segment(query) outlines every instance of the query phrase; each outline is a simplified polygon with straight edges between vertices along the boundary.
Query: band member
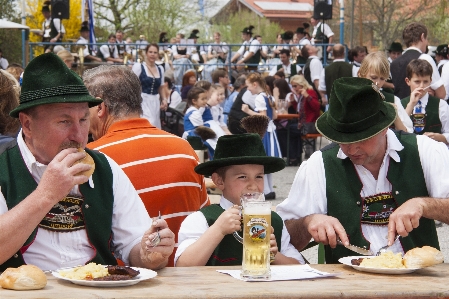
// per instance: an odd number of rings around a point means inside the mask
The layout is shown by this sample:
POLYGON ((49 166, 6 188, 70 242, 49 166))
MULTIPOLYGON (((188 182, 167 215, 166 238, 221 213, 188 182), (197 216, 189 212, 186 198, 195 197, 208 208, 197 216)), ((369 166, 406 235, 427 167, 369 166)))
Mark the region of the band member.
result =
POLYGON ((83 21, 80 31, 80 37, 77 42, 78 45, 86 45, 83 47, 85 47, 83 51, 84 62, 86 63, 97 62, 102 62, 102 59, 99 57, 97 57, 97 52, 94 48, 93 45, 88 45, 89 43, 89 30, 88 23, 86 20, 84 23, 83 21))
MULTIPOLYGON (((42 42, 47 42, 54 43, 62 41, 62 37, 65 32, 65 29, 60 19, 51 17, 51 12, 50 7, 51 1, 45 1, 41 11, 45 19, 42 25, 42 33, 38 35, 42 35, 42 42)), ((52 45, 45 45, 44 48, 46 53, 51 52, 54 46, 52 45)))
POLYGON ((256 71, 261 58, 260 47, 260 42, 256 39, 252 38, 254 26, 250 25, 249 27, 245 27, 242 31, 242 36, 243 44, 235 55, 232 57, 231 62, 237 61, 237 64, 239 64, 238 69, 242 70, 243 68, 242 64, 246 64, 246 69, 256 71))

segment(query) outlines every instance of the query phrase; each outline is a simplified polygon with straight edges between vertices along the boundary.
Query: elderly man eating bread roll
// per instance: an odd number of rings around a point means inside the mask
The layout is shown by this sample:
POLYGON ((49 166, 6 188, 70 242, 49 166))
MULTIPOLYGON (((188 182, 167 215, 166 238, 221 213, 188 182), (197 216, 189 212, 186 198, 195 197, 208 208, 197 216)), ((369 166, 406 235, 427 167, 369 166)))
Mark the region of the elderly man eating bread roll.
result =
POLYGON ((129 179, 116 163, 108 157, 98 152, 84 149, 88 139, 89 123, 89 108, 102 103, 101 99, 91 97, 79 76, 73 72, 53 53, 40 55, 30 62, 24 73, 20 105, 9 114, 20 119, 22 128, 16 140, 0 148, 0 272, 9 267, 17 267, 24 264, 33 264, 45 271, 93 262, 113 266, 120 258, 126 265, 156 269, 164 267, 174 247, 174 235, 163 219, 152 220, 129 179), (161 243, 153 247, 151 241, 159 234, 161 243))

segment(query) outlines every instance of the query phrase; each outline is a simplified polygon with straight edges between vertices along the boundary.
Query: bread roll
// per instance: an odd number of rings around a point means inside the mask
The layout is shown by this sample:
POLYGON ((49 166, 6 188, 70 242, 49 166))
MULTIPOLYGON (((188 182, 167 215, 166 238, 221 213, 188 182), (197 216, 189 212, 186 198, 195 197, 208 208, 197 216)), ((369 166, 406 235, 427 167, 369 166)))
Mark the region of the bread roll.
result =
POLYGON ((79 153, 80 152, 84 152, 86 155, 84 158, 79 160, 75 162, 75 164, 80 163, 88 164, 91 165, 91 169, 89 170, 78 173, 77 175, 84 175, 88 177, 90 177, 93 173, 95 169, 95 164, 93 158, 86 152, 82 148, 78 148, 79 153))
POLYGON ((424 246, 421 248, 415 248, 408 251, 404 256, 404 265, 408 268, 421 268, 443 263, 444 259, 443 255, 440 251, 435 248, 428 246, 424 246))
POLYGON ((33 265, 23 265, 18 268, 7 268, 0 276, 0 286, 5 289, 20 290, 32 290, 41 289, 45 287, 47 283, 47 278, 43 271, 39 268, 33 265))

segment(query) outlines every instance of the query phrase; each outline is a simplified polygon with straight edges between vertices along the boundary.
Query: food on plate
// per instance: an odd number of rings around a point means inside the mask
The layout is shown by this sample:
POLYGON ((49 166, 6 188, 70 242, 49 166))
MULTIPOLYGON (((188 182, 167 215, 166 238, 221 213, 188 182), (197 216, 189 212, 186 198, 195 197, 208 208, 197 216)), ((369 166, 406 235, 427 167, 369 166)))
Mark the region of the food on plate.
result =
POLYGON ((23 265, 17 268, 7 268, 0 276, 0 285, 2 288, 16 290, 34 290, 41 289, 45 287, 47 283, 47 278, 44 272, 39 268, 33 265, 23 265))
POLYGON ((444 262, 444 258, 442 253, 435 248, 428 246, 424 246, 421 248, 415 248, 410 250, 405 254, 403 259, 400 253, 395 254, 389 251, 383 253, 379 256, 368 258, 360 258, 351 260, 351 264, 353 265, 372 268, 391 268, 395 269, 410 268, 414 269, 426 267, 438 264, 444 262))
POLYGON ((400 253, 396 253, 396 254, 390 251, 387 251, 382 253, 378 256, 371 258, 364 258, 360 265, 360 266, 374 268, 389 268, 398 269, 405 268, 404 264, 402 262, 402 254, 400 253))
POLYGON ((64 277, 71 279, 82 280, 90 280, 95 278, 102 277, 109 275, 107 268, 106 269, 104 265, 100 265, 95 263, 90 263, 86 265, 78 267, 68 270, 59 271, 59 274, 64 277))
POLYGON ((82 148, 78 148, 78 152, 83 152, 87 155, 84 158, 79 160, 75 162, 75 164, 80 163, 91 165, 91 169, 89 170, 78 173, 77 175, 86 175, 84 176, 90 177, 93 173, 95 169, 95 164, 93 158, 86 152, 82 148))
POLYGON ((108 266, 100 265, 93 263, 89 263, 88 265, 82 266, 66 271, 60 271, 59 274, 64 277, 71 279, 82 280, 107 281, 128 280, 133 278, 140 274, 140 271, 124 266, 108 266))
POLYGON ((428 246, 424 246, 421 248, 415 248, 408 251, 404 256, 404 265, 408 268, 421 268, 430 266, 445 262, 442 252, 435 248, 428 246))

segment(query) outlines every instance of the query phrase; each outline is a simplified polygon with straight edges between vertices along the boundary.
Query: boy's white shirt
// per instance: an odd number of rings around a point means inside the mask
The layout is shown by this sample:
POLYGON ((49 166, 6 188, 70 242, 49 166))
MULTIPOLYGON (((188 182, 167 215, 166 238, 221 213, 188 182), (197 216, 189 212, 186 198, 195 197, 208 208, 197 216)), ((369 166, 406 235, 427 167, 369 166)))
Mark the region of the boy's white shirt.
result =
MULTIPOLYGON (((204 234, 209 227, 207 221, 202 212, 198 211, 187 216, 182 223, 178 235, 178 246, 174 260, 175 266, 178 259, 184 251, 204 234)), ((290 236, 284 224, 283 225, 281 244, 281 253, 286 256, 291 257, 297 260, 302 264, 306 264, 302 256, 298 251, 290 242, 290 236)), ((234 204, 222 196, 220 199, 220 206, 226 210, 232 207, 234 204)))

